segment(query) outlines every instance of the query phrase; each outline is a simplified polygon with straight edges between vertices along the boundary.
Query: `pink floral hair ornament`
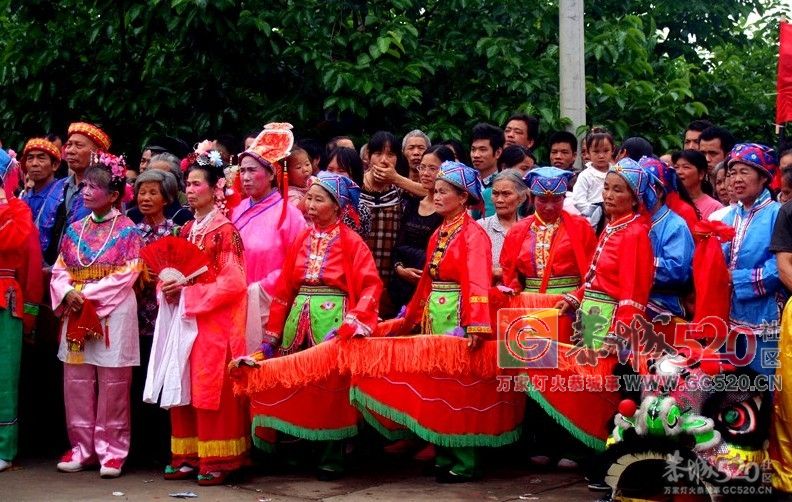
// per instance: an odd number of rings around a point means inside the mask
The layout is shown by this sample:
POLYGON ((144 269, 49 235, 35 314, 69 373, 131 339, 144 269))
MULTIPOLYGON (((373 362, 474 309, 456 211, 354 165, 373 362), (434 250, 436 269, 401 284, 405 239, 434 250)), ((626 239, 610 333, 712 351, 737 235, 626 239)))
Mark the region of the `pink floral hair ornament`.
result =
POLYGON ((207 154, 209 151, 214 149, 214 142, 210 140, 206 139, 196 144, 194 150, 198 155, 207 154))
POLYGON ((126 182, 126 172, 127 168, 124 156, 117 156, 110 153, 99 150, 91 153, 91 166, 103 169, 109 173, 111 177, 111 186, 114 185, 120 189, 122 201, 126 203, 130 202, 134 197, 134 193, 132 189, 126 182))
POLYGON ((126 164, 123 156, 116 156, 110 153, 99 150, 91 153, 91 166, 101 168, 109 172, 111 176, 111 183, 125 183, 126 179, 126 164))

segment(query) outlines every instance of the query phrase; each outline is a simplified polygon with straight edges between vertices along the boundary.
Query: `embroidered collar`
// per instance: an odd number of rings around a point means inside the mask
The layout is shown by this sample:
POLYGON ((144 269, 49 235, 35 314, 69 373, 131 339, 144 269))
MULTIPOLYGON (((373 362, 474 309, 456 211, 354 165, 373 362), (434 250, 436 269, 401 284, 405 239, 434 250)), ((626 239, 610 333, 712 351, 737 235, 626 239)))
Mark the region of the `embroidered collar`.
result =
POLYGON ((341 221, 336 219, 336 222, 328 226, 321 228, 315 226, 313 231, 313 235, 321 239, 328 239, 336 235, 340 232, 340 227, 341 221))
POLYGON ((750 209, 746 210, 743 203, 740 200, 736 205, 740 214, 744 215, 747 213, 754 213, 760 210, 769 205, 773 202, 771 195, 768 189, 764 188, 763 190, 756 199, 750 209))
POLYGON ((266 195, 262 198, 257 201, 254 202, 254 201, 252 197, 249 198, 249 207, 251 208, 255 206, 264 202, 265 201, 278 195, 280 195, 278 191, 274 189, 269 192, 271 193, 266 195))
POLYGON ((452 220, 448 221, 444 221, 439 228, 439 235, 442 237, 451 233, 462 224, 464 217, 465 212, 461 212, 459 215, 452 220))
POLYGON ((639 217, 639 215, 635 213, 631 213, 617 220, 608 223, 604 231, 608 234, 615 232, 624 228, 630 223, 639 217))
POLYGON ((460 230, 464 222, 465 213, 464 212, 450 221, 442 223, 438 231, 438 236, 436 246, 430 258, 429 270, 430 276, 434 279, 439 278, 439 266, 451 241, 460 230))
POLYGON ((667 217, 668 217, 671 211, 664 203, 652 216, 652 227, 656 226, 659 223, 667 217))
MULTIPOLYGON (((534 213, 534 221, 533 225, 539 227, 549 227, 547 228, 557 227, 561 222, 561 215, 555 222, 551 223, 545 222, 539 215, 538 213, 534 213)), ((519 213, 518 215, 518 221, 519 219, 519 213)))

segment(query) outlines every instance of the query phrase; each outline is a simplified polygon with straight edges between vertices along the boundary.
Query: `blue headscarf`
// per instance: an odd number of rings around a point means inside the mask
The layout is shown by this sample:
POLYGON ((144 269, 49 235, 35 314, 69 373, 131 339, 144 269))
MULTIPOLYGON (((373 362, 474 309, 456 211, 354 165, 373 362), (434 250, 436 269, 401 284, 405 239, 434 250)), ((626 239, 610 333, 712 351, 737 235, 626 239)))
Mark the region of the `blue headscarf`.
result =
POLYGON ((681 183, 675 170, 670 167, 667 163, 655 157, 644 156, 639 160, 639 164, 659 181, 666 193, 678 192, 681 183))
POLYGON ((539 167, 531 170, 525 175, 524 180, 533 195, 564 195, 568 190, 568 185, 569 181, 574 175, 572 172, 554 167, 539 167))
POLYGON ((728 167, 732 167, 735 163, 743 163, 752 167, 771 180, 775 180, 778 174, 778 164, 775 153, 773 149, 764 145, 753 143, 742 143, 734 146, 729 155, 728 167))
POLYGON ((313 178, 313 182, 317 183, 331 194, 342 210, 349 206, 357 210, 359 202, 360 192, 360 187, 353 181, 349 178, 324 171, 320 171, 317 176, 313 178))
POLYGON ((653 209, 658 199, 655 190, 654 185, 657 180, 652 173, 645 169, 636 161, 628 157, 626 157, 610 167, 609 172, 617 174, 624 179, 639 201, 649 212, 653 209))
POLYGON ((477 202, 482 202, 483 198, 482 193, 483 187, 477 170, 459 162, 453 161, 446 161, 441 164, 436 180, 441 180, 447 182, 468 193, 477 202))
POLYGON ((13 162, 12 157, 4 150, 0 148, 0 179, 5 179, 6 176, 13 162))

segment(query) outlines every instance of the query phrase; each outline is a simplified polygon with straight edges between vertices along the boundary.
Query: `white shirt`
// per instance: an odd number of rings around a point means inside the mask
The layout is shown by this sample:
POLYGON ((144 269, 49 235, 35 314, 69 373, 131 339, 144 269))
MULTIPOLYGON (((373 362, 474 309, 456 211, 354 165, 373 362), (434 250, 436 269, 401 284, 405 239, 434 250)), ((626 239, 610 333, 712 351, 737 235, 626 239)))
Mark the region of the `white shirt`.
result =
POLYGON ((587 166, 578 176, 570 196, 572 202, 581 215, 587 218, 592 226, 596 227, 602 215, 602 209, 597 204, 603 202, 603 198, 602 194, 604 187, 604 182, 607 175, 607 171, 603 172, 595 168, 589 163, 587 166))
POLYGON ((732 203, 717 210, 711 213, 707 219, 710 221, 722 221, 726 215, 736 204, 732 203))
POLYGON ((476 221, 485 231, 490 238, 492 246, 491 245, 493 264, 494 268, 499 266, 499 259, 507 231, 501 224, 497 214, 491 216, 477 220, 476 221))

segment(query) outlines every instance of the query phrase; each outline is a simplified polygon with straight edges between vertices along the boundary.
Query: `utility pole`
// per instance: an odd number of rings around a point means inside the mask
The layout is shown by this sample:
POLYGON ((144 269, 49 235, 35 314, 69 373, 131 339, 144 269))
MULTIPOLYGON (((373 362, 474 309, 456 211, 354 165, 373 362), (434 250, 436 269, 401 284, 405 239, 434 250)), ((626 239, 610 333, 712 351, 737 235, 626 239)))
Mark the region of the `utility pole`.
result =
POLYGON ((576 134, 579 127, 586 124, 585 75, 584 52, 584 0, 559 0, 559 56, 560 100, 560 116, 569 118, 572 122, 569 131, 576 134))

